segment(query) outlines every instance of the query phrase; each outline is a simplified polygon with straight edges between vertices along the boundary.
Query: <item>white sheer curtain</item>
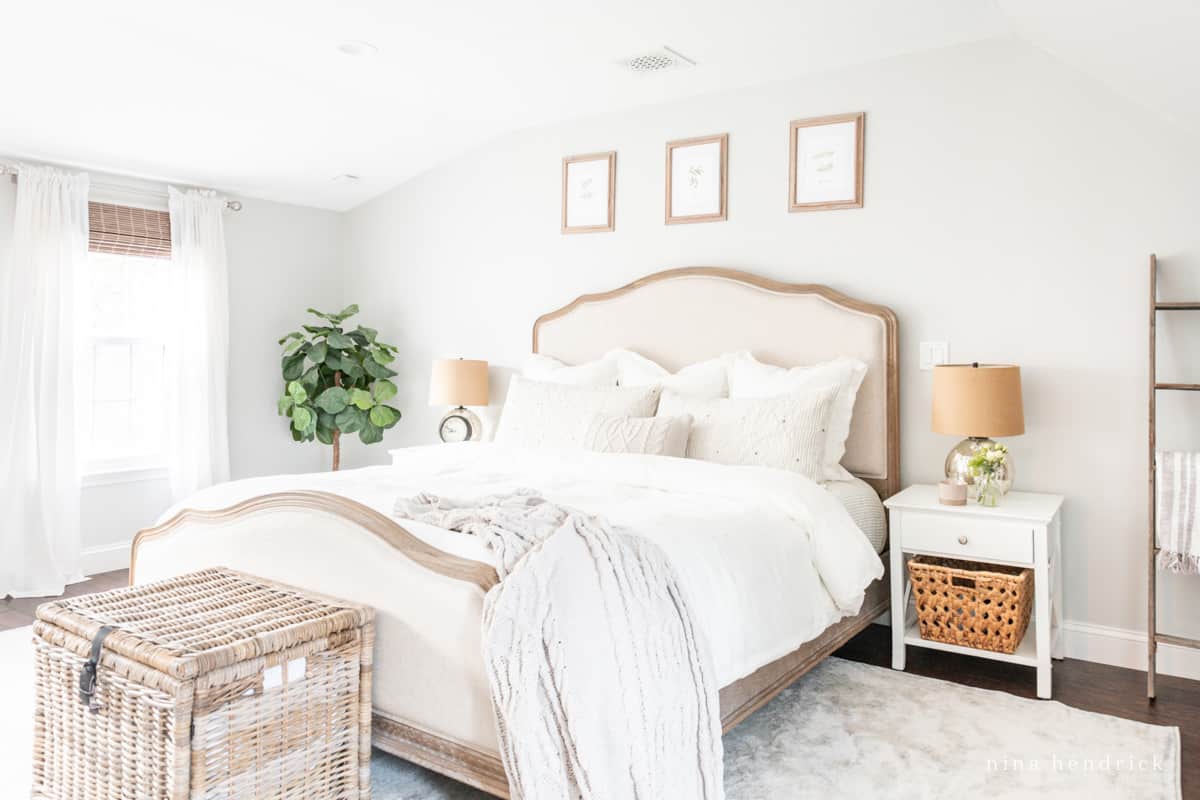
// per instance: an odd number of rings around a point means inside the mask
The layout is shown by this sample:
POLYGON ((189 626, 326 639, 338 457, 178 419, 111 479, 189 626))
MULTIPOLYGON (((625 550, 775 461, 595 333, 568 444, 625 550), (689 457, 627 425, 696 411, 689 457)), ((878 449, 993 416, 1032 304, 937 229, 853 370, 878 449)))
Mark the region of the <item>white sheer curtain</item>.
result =
POLYGON ((23 166, 19 168, 11 251, 0 268, 0 375, 5 383, 0 391, 0 595, 33 596, 61 594, 65 584, 81 578, 79 529, 80 471, 76 449, 79 414, 75 381, 78 352, 75 324, 85 309, 89 177, 40 166, 23 166))
POLYGON ((167 462, 173 499, 178 500, 197 490, 229 479, 227 392, 229 344, 227 270, 223 223, 224 198, 205 190, 178 190, 171 186, 168 193, 172 238, 170 294, 172 308, 167 316, 171 327, 166 345, 166 364, 168 445, 167 462))

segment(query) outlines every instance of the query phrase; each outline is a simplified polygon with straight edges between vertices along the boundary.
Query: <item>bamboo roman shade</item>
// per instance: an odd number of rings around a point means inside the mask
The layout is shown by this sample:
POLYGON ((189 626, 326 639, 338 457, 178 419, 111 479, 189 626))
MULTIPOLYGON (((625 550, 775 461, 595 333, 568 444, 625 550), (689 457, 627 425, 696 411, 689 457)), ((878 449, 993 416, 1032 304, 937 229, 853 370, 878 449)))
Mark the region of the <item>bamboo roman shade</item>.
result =
POLYGON ((171 237, 170 218, 168 212, 99 202, 89 202, 89 251, 157 258, 171 258, 171 237))

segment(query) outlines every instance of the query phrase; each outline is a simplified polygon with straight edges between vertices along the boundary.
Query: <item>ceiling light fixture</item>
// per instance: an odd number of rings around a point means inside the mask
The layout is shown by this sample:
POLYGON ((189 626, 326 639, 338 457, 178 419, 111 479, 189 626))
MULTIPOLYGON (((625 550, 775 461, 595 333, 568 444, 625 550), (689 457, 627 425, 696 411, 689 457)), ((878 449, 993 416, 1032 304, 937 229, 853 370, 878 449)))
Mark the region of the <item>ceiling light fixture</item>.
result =
POLYGON ((349 40, 341 42, 337 46, 337 50, 344 55, 352 57, 367 57, 372 56, 378 53, 378 48, 374 45, 368 42, 360 40, 349 40))

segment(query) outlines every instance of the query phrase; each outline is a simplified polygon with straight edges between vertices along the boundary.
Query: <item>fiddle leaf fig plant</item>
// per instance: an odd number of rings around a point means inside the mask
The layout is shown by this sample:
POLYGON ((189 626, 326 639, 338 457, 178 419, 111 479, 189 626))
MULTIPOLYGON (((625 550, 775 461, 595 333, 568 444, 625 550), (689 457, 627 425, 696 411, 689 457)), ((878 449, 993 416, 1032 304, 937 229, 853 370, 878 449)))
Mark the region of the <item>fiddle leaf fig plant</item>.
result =
POLYGON ((397 387, 391 380, 397 373, 388 366, 395 359, 397 348, 378 340, 376 330, 359 325, 349 331, 345 321, 359 312, 358 305, 349 305, 336 314, 307 309, 320 322, 302 325, 302 331, 293 331, 278 340, 283 349, 281 362, 284 391, 277 403, 278 414, 289 419, 292 438, 297 442, 317 440, 333 447, 332 470, 340 469, 340 434, 357 432, 362 443, 371 444, 382 441, 383 431, 397 425, 402 413, 386 403, 397 395, 397 387))

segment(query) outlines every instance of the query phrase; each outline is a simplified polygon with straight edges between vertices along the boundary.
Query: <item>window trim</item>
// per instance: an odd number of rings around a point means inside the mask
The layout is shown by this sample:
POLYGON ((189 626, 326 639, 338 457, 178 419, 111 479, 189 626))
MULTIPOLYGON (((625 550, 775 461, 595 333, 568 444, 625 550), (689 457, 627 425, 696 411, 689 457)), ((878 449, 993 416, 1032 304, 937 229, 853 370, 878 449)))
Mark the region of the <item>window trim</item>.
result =
POLYGON ((83 488, 131 483, 162 481, 168 480, 168 469, 162 461, 155 462, 144 458, 131 457, 126 459, 109 459, 88 462, 83 468, 81 476, 81 484, 83 488))

